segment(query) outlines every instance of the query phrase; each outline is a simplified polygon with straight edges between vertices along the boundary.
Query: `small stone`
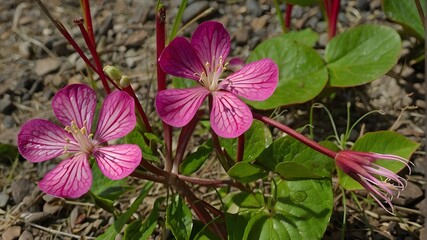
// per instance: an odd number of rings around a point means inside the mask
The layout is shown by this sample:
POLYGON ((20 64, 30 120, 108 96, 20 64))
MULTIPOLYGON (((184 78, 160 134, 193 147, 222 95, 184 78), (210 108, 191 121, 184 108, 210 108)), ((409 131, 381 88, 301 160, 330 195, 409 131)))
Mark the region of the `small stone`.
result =
POLYGON ((415 103, 416 106, 422 109, 426 109, 426 102, 422 100, 418 99, 417 99, 415 103))
POLYGON ((267 15, 265 15, 258 18, 254 18, 251 23, 251 25, 252 29, 256 32, 261 31, 259 30, 264 29, 267 23, 269 18, 271 18, 267 15))
POLYGON ((14 181, 13 181, 11 185, 12 193, 12 197, 15 203, 20 203, 24 198, 26 196, 30 194, 33 187, 34 187, 31 181, 30 181, 26 179, 19 179, 14 181))
POLYGON ((247 42, 249 38, 249 29, 247 27, 243 26, 242 26, 234 32, 235 39, 238 45, 243 45, 247 44, 247 42))
POLYGON ((27 59, 32 58, 30 57, 34 54, 32 50, 31 45, 29 42, 23 42, 19 44, 18 47, 20 55, 24 58, 27 59))
POLYGON ((257 16, 257 17, 261 15, 262 14, 262 10, 259 6, 257 1, 255 0, 247 0, 246 3, 247 8, 249 12, 253 13, 253 15, 257 16))
POLYGON ((2 235, 1 235, 3 240, 13 240, 18 238, 21 234, 21 227, 17 226, 11 226, 4 231, 2 235))
POLYGON ((0 192, 0 208, 4 208, 6 205, 9 199, 9 195, 2 192, 0 192))
POLYGON ((42 59, 36 61, 35 67, 35 71, 37 75, 42 76, 47 75, 45 74, 51 73, 55 71, 60 67, 61 63, 60 59, 48 57, 50 58, 46 58, 42 59))
POLYGON ((183 23, 187 23, 189 21, 194 18, 205 10, 209 7, 209 2, 207 1, 198 1, 190 4, 186 7, 182 16, 182 21, 183 23))
POLYGON ((33 236, 29 231, 25 230, 24 230, 18 240, 33 240, 34 238, 33 236))
POLYGON ((41 223, 48 219, 51 215, 47 213, 43 212, 35 212, 37 213, 32 213, 25 217, 25 222, 32 223, 41 223))
POLYGON ((139 30, 134 32, 126 39, 125 46, 132 48, 133 47, 139 47, 141 46, 148 35, 149 34, 145 31, 143 30, 139 30))
POLYGON ((11 128, 15 126, 15 121, 12 116, 9 115, 5 115, 3 121, 3 125, 7 128, 11 128))
POLYGON ((3 113, 7 113, 12 109, 13 105, 12 103, 10 94, 5 94, 1 100, 0 98, 0 112, 3 113))
POLYGON ((404 191, 401 192, 400 197, 393 200, 393 203, 405 206, 412 203, 419 198, 423 196, 423 192, 420 187, 416 184, 410 181, 408 181, 407 185, 404 191))

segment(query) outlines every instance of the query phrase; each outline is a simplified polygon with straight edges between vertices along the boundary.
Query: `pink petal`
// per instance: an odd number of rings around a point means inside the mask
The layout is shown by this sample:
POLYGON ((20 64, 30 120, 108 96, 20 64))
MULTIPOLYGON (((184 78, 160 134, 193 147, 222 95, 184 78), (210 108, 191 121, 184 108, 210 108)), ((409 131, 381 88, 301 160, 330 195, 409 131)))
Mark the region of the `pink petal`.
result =
POLYGON ((219 88, 236 94, 250 100, 256 100, 261 101, 266 99, 270 97, 273 93, 278 83, 278 79, 279 73, 278 68, 274 61, 270 59, 263 59, 258 61, 245 65, 242 69, 232 74, 219 84, 219 88))
POLYGON ((162 120, 168 124, 175 127, 181 127, 185 125, 191 121, 195 114, 206 97, 210 92, 206 89, 202 87, 193 87, 195 88, 181 89, 170 89, 159 92, 156 97, 156 108, 159 115, 162 120))
POLYGON ((174 76, 192 79, 198 81, 202 72, 205 70, 197 55, 193 50, 189 42, 186 38, 181 37, 177 37, 165 48, 161 55, 159 59, 159 63, 161 67, 165 72, 170 74, 174 76))
POLYGON ((21 155, 26 159, 32 162, 40 162, 48 160, 64 154, 64 148, 67 143, 66 139, 72 139, 74 138, 64 130, 58 126, 46 120, 40 119, 34 119, 25 123, 22 127, 18 135, 17 140, 18 149, 21 155))
POLYGON ((220 91, 212 92, 213 96, 213 101, 211 115, 211 126, 215 133, 220 136, 226 138, 234 138, 239 136, 249 129, 252 123, 253 118, 252 113, 247 105, 242 101, 235 95, 231 93, 227 92, 220 91))
POLYGON ((93 154, 102 173, 109 178, 114 180, 121 179, 126 177, 134 171, 139 164, 141 160, 142 156, 142 152, 138 146, 133 144, 123 144, 97 148, 93 154))
POLYGON ((135 126, 136 122, 136 118, 134 108, 134 99, 130 95, 125 92, 121 91, 114 91, 108 95, 105 99, 101 110, 99 116, 98 124, 94 139, 101 142, 105 142, 114 139, 120 138, 124 136, 130 132, 135 126))
POLYGON ((60 197, 77 198, 88 192, 91 186, 92 182, 92 175, 90 167, 87 158, 86 154, 78 154, 71 158, 63 161, 57 166, 52 170, 46 174, 44 178, 39 182, 39 188, 44 192, 51 195, 60 197))
MULTIPOLYGON (((213 21, 208 21, 199 25, 193 34, 191 40, 191 44, 194 50, 197 54, 200 60, 203 65, 209 63, 212 68, 217 67, 221 58, 222 60, 222 64, 224 64, 229 53, 231 44, 230 35, 221 23, 213 21)), ((211 72, 215 69, 206 69, 211 72)))
POLYGON ((92 89, 86 85, 80 84, 71 84, 58 91, 54 97, 52 101, 52 107, 56 117, 65 127, 71 124, 71 121, 75 121, 79 128, 86 127, 87 131, 91 133, 91 127, 94 114, 96 106, 96 95, 93 89, 92 89), (86 122, 86 125, 83 123, 86 122))

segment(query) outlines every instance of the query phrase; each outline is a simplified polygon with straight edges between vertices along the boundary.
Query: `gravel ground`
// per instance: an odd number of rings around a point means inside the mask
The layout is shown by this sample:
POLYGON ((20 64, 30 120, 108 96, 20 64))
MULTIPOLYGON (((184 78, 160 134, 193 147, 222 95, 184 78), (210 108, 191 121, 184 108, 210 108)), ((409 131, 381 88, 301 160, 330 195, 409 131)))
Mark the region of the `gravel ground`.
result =
MULTIPOLYGON (((20 126, 30 118, 53 118, 50 101, 56 91, 67 84, 82 82, 87 70, 83 62, 62 37, 34 1, 4 0, 0 6, 0 135, 0 143, 14 144, 20 126)), ((32 164, 26 161, 10 161, 0 156, 0 187, 0 231, 2 239, 68 239, 75 235, 96 236, 102 233, 113 220, 111 215, 91 204, 67 201, 42 195, 35 184, 49 168, 50 164, 32 164)), ((98 47, 103 63, 119 66, 129 75, 149 116, 156 117, 153 107, 155 79, 155 42, 154 1, 106 1, 96 0, 92 7, 98 47)), ((418 142, 423 142, 425 137, 424 126, 426 106, 423 63, 410 65, 405 56, 410 56, 415 41, 411 38, 405 38, 403 44, 402 59, 395 68, 385 76, 367 85, 338 91, 334 100, 315 99, 323 102, 327 107, 337 109, 334 115, 345 117, 345 102, 352 102, 352 117, 356 119, 371 110, 382 109, 385 115, 366 118, 364 127, 368 131, 392 129, 418 142)), ((421 149, 412 157, 415 167, 407 188, 395 202, 399 206, 398 211, 404 220, 388 215, 376 206, 362 214, 350 203, 347 209, 350 213, 347 229, 348 239, 425 239, 423 214, 427 212, 427 204, 424 198, 425 152, 421 149)), ((192 0, 183 15, 183 25, 202 13, 204 17, 198 21, 215 19, 223 23, 231 33, 233 55, 246 58, 251 50, 263 40, 281 33, 271 1, 263 0, 245 0, 200 1, 192 0)), ((381 23, 401 29, 388 21, 381 10, 380 1, 343 1, 339 19, 338 32, 352 26, 367 22, 381 23)), ((299 7, 294 7, 292 24, 295 29, 310 28, 322 34, 316 48, 321 52, 327 41, 326 23, 317 7, 299 7)), ((70 31, 80 45, 85 45, 77 27, 73 25, 73 19, 80 16, 79 1, 67 0, 53 0, 46 3, 53 16, 57 17, 70 31)), ((285 108, 282 121, 297 129, 307 122, 310 103, 285 108)), ((325 239, 339 239, 343 208, 338 200, 325 239)), ((319 111, 314 118, 322 120, 316 128, 316 136, 328 136, 332 131, 325 115, 319 111)), ((152 192, 139 213, 144 214, 156 197, 165 191, 161 186, 157 186, 152 192)), ((167 20, 171 23, 177 11, 180 0, 167 1, 167 20)), ((122 197, 118 203, 123 210, 127 207, 133 196, 122 197)), ((190 23, 182 34, 190 34, 195 28, 197 23, 190 23)), ((355 132, 354 137, 358 136, 361 132, 355 132)))

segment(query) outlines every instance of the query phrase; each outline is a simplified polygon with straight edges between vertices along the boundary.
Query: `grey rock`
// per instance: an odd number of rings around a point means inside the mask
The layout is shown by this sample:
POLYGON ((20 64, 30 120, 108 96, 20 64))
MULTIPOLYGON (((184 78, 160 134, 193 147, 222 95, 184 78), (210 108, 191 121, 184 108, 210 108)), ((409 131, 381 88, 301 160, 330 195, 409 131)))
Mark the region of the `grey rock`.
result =
MULTIPOLYGON (((3 125, 7 128, 11 128, 15 126, 15 121, 12 116, 8 115, 5 115, 3 121, 3 125)), ((0 197, 0 203, 1 201, 1 195, 0 197)), ((0 206, 1 208, 1 203, 0 206)))
POLYGON ((33 240, 34 238, 33 236, 29 231, 25 230, 24 230, 18 240, 33 240))
POLYGON ((17 226, 11 226, 5 230, 1 236, 3 240, 10 240, 17 239, 21 234, 21 227, 17 226))
POLYGON ((20 179, 13 181, 11 185, 12 193, 12 197, 15 203, 20 203, 23 199, 26 196, 30 194, 33 187, 34 187, 32 182, 27 179, 20 179))
POLYGON ((189 21, 205 10, 209 7, 209 2, 207 1, 197 1, 188 5, 184 11, 183 15, 182 16, 182 22, 185 23, 189 21))
POLYGON ((5 94, 1 100, 0 101, 0 112, 4 113, 8 113, 12 108, 13 106, 10 94, 5 94))
POLYGON ((6 205, 9 199, 9 195, 2 192, 0 192, 0 208, 4 208, 6 205))
POLYGON ((35 71, 38 76, 43 76, 49 73, 51 73, 55 71, 60 67, 61 63, 60 59, 48 57, 50 58, 46 58, 42 59, 36 61, 35 67, 35 71))

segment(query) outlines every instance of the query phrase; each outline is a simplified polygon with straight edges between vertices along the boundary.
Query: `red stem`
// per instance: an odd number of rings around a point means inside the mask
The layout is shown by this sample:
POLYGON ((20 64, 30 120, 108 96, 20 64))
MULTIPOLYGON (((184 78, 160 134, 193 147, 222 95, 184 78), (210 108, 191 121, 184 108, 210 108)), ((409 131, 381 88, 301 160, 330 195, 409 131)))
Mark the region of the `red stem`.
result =
POLYGON ((254 118, 259 120, 265 123, 277 128, 282 131, 309 147, 333 159, 335 159, 335 157, 337 153, 322 146, 316 142, 312 140, 297 132, 291 128, 284 125, 276 121, 269 118, 256 113, 253 113, 254 118))
POLYGON ((187 182, 200 185, 216 187, 228 186, 232 186, 237 188, 243 191, 248 191, 243 185, 237 182, 235 182, 232 180, 225 180, 205 179, 193 177, 191 177, 183 175, 179 175, 179 178, 187 182))
MULTIPOLYGON (((166 10, 164 6, 160 4, 157 9, 156 18, 156 37, 157 69, 157 83, 158 91, 166 90, 166 74, 160 66, 158 60, 165 47, 166 35, 165 26, 166 10)), ((172 127, 163 121, 162 120, 163 130, 163 135, 165 143, 165 155, 166 161, 165 165, 166 171, 171 171, 172 165, 172 127)))
MULTIPOLYGON (((327 12, 328 18, 328 38, 331 39, 336 35, 336 33, 337 19, 340 7, 340 0, 330 0, 332 1, 332 5, 327 4, 325 3, 325 7, 327 12)), ((327 0, 324 1, 327 2, 329 1, 327 0)))
POLYGON ((192 134, 193 133, 198 121, 198 113, 196 113, 196 114, 190 122, 190 123, 183 127, 180 134, 178 141, 178 145, 176 151, 175 160, 174 158, 172 172, 174 173, 178 173, 179 171, 179 166, 183 158, 185 151, 186 148, 188 144, 192 134))
POLYGON ((241 134, 238 138, 237 154, 236 159, 237 162, 241 162, 243 160, 244 152, 245 142, 245 138, 244 134, 241 134))
POLYGON ((92 56, 96 66, 97 72, 100 78, 104 88, 108 95, 111 91, 111 90, 107 82, 107 79, 103 70, 100 60, 99 56, 96 49, 96 45, 94 45, 90 39, 89 35, 83 25, 83 20, 84 19, 80 18, 73 21, 78 25, 84 39, 92 56))
POLYGON ((133 97, 135 104, 136 107, 140 117, 142 120, 144 124, 145 128, 146 131, 152 133, 152 128, 148 119, 135 93, 135 92, 131 86, 129 86, 123 89, 123 90, 127 92, 131 97, 133 97))
POLYGON ((291 17, 293 6, 293 5, 288 3, 287 5, 286 3, 285 19, 285 24, 286 28, 289 32, 290 29, 291 23, 291 17))
POLYGON ((93 29, 92 20, 91 16, 89 0, 84 0, 82 1, 83 5, 84 19, 85 19, 86 27, 90 41, 91 41, 93 46, 96 46, 96 44, 93 29))

